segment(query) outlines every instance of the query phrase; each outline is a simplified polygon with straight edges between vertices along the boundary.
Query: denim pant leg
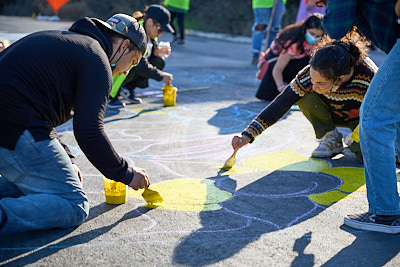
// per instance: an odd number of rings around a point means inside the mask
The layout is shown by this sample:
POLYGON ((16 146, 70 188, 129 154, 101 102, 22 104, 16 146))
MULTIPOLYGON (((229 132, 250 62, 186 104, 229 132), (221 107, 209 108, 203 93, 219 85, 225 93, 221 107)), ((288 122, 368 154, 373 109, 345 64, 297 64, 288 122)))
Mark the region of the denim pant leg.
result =
POLYGON ((0 147, 0 173, 3 178, 18 188, 23 195, 18 197, 12 196, 11 197, 5 196, 0 199, 0 235, 4 235, 32 230, 45 229, 57 227, 64 228, 79 225, 87 218, 89 210, 88 200, 76 173, 67 154, 60 144, 57 139, 35 142, 29 131, 26 130, 20 137, 14 150, 13 151, 0 147))
POLYGON ((278 0, 277 3, 275 10, 270 33, 269 37, 267 41, 267 46, 268 48, 276 36, 281 30, 281 25, 282 19, 285 13, 285 5, 282 0, 278 0))
POLYGON ((396 180, 395 149, 400 147, 399 142, 400 102, 400 82, 398 78, 400 75, 400 38, 397 42, 380 67, 378 72, 374 77, 369 87, 360 109, 360 126, 359 131, 361 148, 364 159, 364 166, 368 200, 369 204, 369 212, 381 215, 393 215, 400 214, 399 199, 396 180))
POLYGON ((267 26, 268 25, 271 12, 271 9, 267 8, 255 8, 257 9, 253 9, 254 19, 254 23, 252 29, 252 53, 258 54, 261 52, 263 39, 264 39, 266 31, 267 31, 267 26), (259 24, 262 24, 266 25, 265 29, 261 31, 256 30, 256 26, 259 24))

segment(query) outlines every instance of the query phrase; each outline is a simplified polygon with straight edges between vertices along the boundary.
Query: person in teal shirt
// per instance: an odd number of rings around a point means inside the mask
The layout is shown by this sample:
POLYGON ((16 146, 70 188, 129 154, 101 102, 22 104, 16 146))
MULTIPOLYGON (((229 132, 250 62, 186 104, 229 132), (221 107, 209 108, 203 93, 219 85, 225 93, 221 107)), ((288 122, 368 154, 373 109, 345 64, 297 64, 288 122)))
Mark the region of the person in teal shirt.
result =
POLYGON ((185 16, 189 9, 190 4, 190 0, 163 0, 162 3, 170 12, 171 14, 171 21, 172 23, 176 17, 179 29, 179 38, 175 27, 171 24, 174 28, 175 32, 174 34, 173 32, 174 38, 172 42, 173 46, 175 44, 182 45, 185 43, 184 39, 185 35, 185 31, 184 22, 185 16))
POLYGON ((285 5, 287 0, 252 0, 252 7, 254 15, 254 23, 252 27, 252 52, 253 56, 252 60, 252 64, 256 65, 258 61, 258 57, 261 51, 262 47, 262 43, 268 30, 268 27, 270 27, 270 33, 268 38, 266 47, 269 47, 276 35, 280 32, 281 28, 281 23, 285 10, 285 5), (269 25, 270 19, 273 15, 271 25, 269 25), (272 11, 275 5, 274 13, 272 15, 272 11))

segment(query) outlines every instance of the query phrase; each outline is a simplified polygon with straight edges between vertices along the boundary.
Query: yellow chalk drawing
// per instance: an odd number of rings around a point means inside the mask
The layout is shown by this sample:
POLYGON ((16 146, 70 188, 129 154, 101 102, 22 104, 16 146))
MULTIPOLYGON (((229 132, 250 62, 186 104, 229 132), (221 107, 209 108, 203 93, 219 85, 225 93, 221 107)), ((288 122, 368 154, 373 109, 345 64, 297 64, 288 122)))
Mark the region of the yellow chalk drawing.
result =
POLYGON ((331 191, 323 193, 311 195, 309 196, 311 200, 321 205, 325 205, 328 206, 348 196, 348 193, 341 192, 338 190, 334 190, 332 191, 331 191))
POLYGON ((349 194, 358 190, 365 184, 364 172, 363 168, 345 167, 329 168, 329 164, 324 161, 313 158, 309 158, 295 154, 295 147, 293 149, 264 154, 247 158, 239 162, 241 167, 234 167, 229 171, 222 174, 225 175, 230 175, 249 172, 266 171, 276 171, 274 170, 286 171, 323 172, 340 178, 344 181, 341 187, 335 190, 319 194, 310 195, 310 199, 319 204, 324 205, 329 205, 347 197, 349 194))
POLYGON ((336 168, 327 169, 320 172, 328 174, 333 175, 342 179, 343 183, 338 189, 324 193, 319 194, 309 195, 310 199, 319 204, 324 205, 330 205, 341 200, 347 198, 351 193, 359 190, 365 184, 364 171, 362 168, 346 167, 338 167, 336 168))
MULTIPOLYGON (((319 172, 335 176, 341 179, 344 183, 338 188, 331 191, 318 194, 309 195, 310 199, 318 204, 328 206, 343 199, 357 197, 355 193, 366 194, 364 172, 363 168, 347 167, 340 167, 330 168, 329 164, 322 160, 302 156, 295 153, 295 147, 293 149, 269 153, 250 157, 240 160, 240 155, 236 165, 232 169, 221 174, 222 175, 229 175, 262 171, 292 171, 319 172)), ((220 203, 228 200, 233 197, 232 193, 220 189, 215 186, 215 181, 208 179, 186 178, 165 181, 151 185, 151 189, 160 193, 164 201, 158 205, 150 207, 161 209, 191 212, 192 211, 211 211, 221 209, 220 203)), ((142 195, 143 190, 128 190, 128 196, 143 199, 142 195)), ((216 169, 222 166, 212 166, 216 169)), ((398 178, 400 182, 400 174, 398 178)))
MULTIPOLYGON (((158 192, 164 200, 160 205, 152 206, 150 208, 155 208, 169 210, 184 211, 188 212, 193 211, 212 211, 221 209, 220 203, 226 201, 232 197, 231 193, 220 189, 215 186, 215 180, 192 178, 185 178, 183 179, 177 179, 165 181, 156 184, 152 184, 150 188, 158 192)), ((143 199, 142 194, 144 190, 128 190, 128 196, 134 197, 139 199, 143 199)))
POLYGON ((343 184, 337 189, 348 192, 353 192, 360 188, 361 186, 365 184, 364 171, 365 170, 361 168, 349 167, 336 167, 338 168, 334 168, 323 170, 322 172, 324 173, 333 175, 342 179, 343 180, 343 184))
POLYGON ((287 171, 299 171, 314 172, 323 170, 329 168, 329 164, 324 161, 299 155, 295 153, 295 148, 292 149, 269 153, 250 157, 236 163, 236 165, 240 164, 241 167, 234 166, 231 170, 223 173, 222 175, 229 175, 249 172, 282 170, 287 171))

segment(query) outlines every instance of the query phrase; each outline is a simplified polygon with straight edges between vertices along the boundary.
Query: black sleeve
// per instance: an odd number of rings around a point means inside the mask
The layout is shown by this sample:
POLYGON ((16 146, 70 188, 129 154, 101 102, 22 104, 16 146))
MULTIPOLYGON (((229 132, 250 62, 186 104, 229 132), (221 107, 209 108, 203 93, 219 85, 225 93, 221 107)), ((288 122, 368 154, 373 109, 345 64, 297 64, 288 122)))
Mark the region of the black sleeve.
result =
POLYGON ((112 81, 112 75, 110 66, 107 57, 99 52, 97 55, 90 53, 81 62, 76 83, 74 119, 73 120, 74 134, 78 144, 90 162, 105 176, 116 181, 120 181, 128 185, 133 178, 133 170, 124 159, 117 154, 107 136, 104 129, 104 117, 107 99, 111 89, 112 81))
POLYGON ((291 85, 287 85, 284 91, 282 92, 252 120, 250 124, 243 130, 242 134, 250 138, 251 142, 266 129, 274 124, 290 109, 292 105, 296 103, 301 97, 292 90, 291 85))
POLYGON ((270 126, 277 122, 281 118, 288 112, 292 105, 294 105, 301 97, 297 94, 291 89, 290 85, 287 85, 284 91, 277 96, 267 107, 262 110, 256 118, 258 118, 265 122, 269 126, 270 126))
POLYGON ((146 58, 142 58, 138 65, 135 67, 135 71, 140 75, 144 77, 154 79, 154 80, 161 81, 163 77, 163 72, 156 67, 151 64, 146 58))

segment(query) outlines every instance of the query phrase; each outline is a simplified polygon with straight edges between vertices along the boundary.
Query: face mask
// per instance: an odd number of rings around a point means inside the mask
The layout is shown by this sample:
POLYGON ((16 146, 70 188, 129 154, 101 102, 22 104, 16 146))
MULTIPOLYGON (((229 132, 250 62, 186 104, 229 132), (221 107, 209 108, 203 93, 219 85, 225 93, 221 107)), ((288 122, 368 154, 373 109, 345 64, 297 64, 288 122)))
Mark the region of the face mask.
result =
POLYGON ((335 84, 339 81, 339 77, 334 83, 334 85, 332 87, 331 92, 334 92, 338 90, 339 89, 339 85, 337 85, 335 84))
POLYGON ((339 86, 333 86, 331 90, 331 92, 334 92, 338 90, 339 86))
POLYGON ((308 43, 313 44, 317 42, 322 38, 320 37, 313 37, 310 33, 306 31, 305 38, 308 43))

